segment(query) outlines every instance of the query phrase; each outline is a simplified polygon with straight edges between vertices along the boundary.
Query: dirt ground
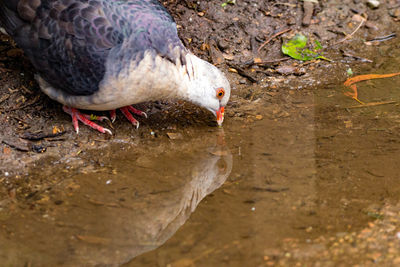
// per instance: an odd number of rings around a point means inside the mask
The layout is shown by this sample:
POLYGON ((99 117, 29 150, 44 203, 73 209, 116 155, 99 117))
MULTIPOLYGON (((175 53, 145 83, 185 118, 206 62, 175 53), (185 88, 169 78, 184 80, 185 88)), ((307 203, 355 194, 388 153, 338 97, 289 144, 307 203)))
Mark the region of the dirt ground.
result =
MULTIPOLYGON (((303 20, 305 16, 302 5, 297 1, 280 2, 260 1, 239 1, 235 5, 229 4, 223 9, 218 1, 168 1, 164 3, 176 19, 181 39, 196 54, 220 67, 227 75, 233 87, 233 96, 227 110, 227 119, 238 114, 243 115, 242 105, 258 99, 279 104, 282 98, 287 97, 287 89, 295 87, 300 91, 305 87, 343 82, 346 66, 353 66, 354 71, 364 65, 360 59, 343 56, 347 53, 355 56, 372 55, 377 51, 377 47, 363 45, 363 41, 395 32, 398 27, 399 12, 398 1, 387 1, 377 9, 370 8, 362 1, 322 1, 313 7, 309 26, 305 26, 303 20), (325 54, 334 60, 330 63, 318 61, 302 63, 284 56, 281 51, 282 41, 300 31, 313 39, 319 40, 325 48, 325 54), (359 24, 358 15, 362 15, 368 18, 366 25, 360 28, 351 40, 335 44, 356 29, 359 24), (260 46, 270 37, 286 29, 291 30, 273 39, 259 51, 260 46), (255 57, 266 63, 256 65, 252 63, 255 57), (230 71, 238 70, 242 75, 230 71)), ((34 70, 23 54, 7 36, 0 34, 0 120, 2 126, 0 130, 2 170, 11 173, 42 157, 48 148, 56 147, 58 156, 64 157, 81 149, 97 139, 104 140, 106 137, 82 126, 79 137, 73 131, 69 116, 63 113, 60 104, 50 100, 40 90, 34 79, 34 70), (38 132, 40 141, 21 139, 25 136, 35 134, 31 139, 37 138, 38 132), (53 131, 64 132, 60 137, 49 136, 53 131)), ((135 139, 151 138, 152 129, 161 131, 172 124, 181 127, 195 124, 206 125, 213 125, 212 118, 207 112, 179 103, 161 103, 149 103, 144 108, 150 115, 150 120, 141 120, 141 128, 137 131, 128 127, 127 122, 120 114, 120 118, 113 126, 117 137, 122 138, 131 137, 135 139)), ((379 59, 372 64, 380 65, 384 59, 379 59)))
MULTIPOLYGON (((181 39, 192 52, 216 65, 224 71, 231 82, 233 94, 226 110, 226 123, 238 121, 248 126, 257 121, 258 107, 263 105, 272 116, 267 119, 278 121, 282 127, 291 127, 293 121, 283 119, 288 114, 296 113, 303 100, 312 94, 315 88, 331 90, 335 87, 340 87, 347 77, 346 71, 351 68, 355 74, 363 74, 369 70, 378 69, 391 59, 391 49, 399 49, 400 2, 396 0, 382 0, 378 8, 369 7, 365 1, 355 0, 335 1, 321 1, 306 12, 302 2, 296 0, 282 1, 237 0, 235 4, 228 4, 221 8, 222 1, 171 0, 163 2, 176 20, 181 39), (333 61, 315 60, 308 62, 301 62, 287 57, 280 52, 283 41, 300 32, 314 40, 319 40, 324 48, 324 56, 333 61), (398 35, 395 39, 379 42, 369 41, 394 33, 398 35), (360 15, 368 19, 360 28, 360 15)), ((34 190, 25 183, 20 191, 21 181, 13 178, 23 176, 33 166, 40 166, 40 160, 51 158, 66 162, 85 150, 100 150, 113 144, 129 142, 135 145, 139 152, 145 152, 145 146, 158 137, 168 143, 167 133, 185 130, 191 133, 202 128, 214 129, 216 125, 211 114, 187 103, 160 101, 156 103, 146 103, 139 105, 149 116, 148 120, 139 118, 141 127, 136 131, 120 114, 113 126, 114 136, 109 137, 82 126, 78 136, 73 130, 70 116, 62 112, 60 104, 51 100, 41 92, 34 78, 35 72, 23 53, 7 35, 0 35, 0 168, 1 196, 9 196, 13 198, 23 198, 34 190)), ((385 214, 385 219, 376 223, 371 223, 363 230, 356 232, 349 231, 342 235, 316 239, 309 245, 299 244, 297 240, 289 240, 278 250, 269 251, 261 265, 279 265, 288 266, 308 262, 307 266, 332 266, 354 264, 366 266, 376 263, 391 265, 400 264, 398 240, 386 236, 400 226, 398 205, 383 207, 378 214, 385 214), (381 240, 378 250, 372 238, 381 240), (364 244, 361 248, 353 249, 355 243, 364 244), (351 256, 358 253, 368 256, 356 258, 351 256)), ((319 126, 334 121, 334 104, 330 103, 330 108, 320 107, 318 113, 326 114, 327 121, 319 121, 319 126)), ((319 150, 319 158, 330 158, 331 150, 319 150)), ((277 140, 284 132, 275 132, 277 140)), ((329 98, 329 93, 319 93, 324 97, 329 98)), ((359 226, 366 224, 364 220, 359 226)))

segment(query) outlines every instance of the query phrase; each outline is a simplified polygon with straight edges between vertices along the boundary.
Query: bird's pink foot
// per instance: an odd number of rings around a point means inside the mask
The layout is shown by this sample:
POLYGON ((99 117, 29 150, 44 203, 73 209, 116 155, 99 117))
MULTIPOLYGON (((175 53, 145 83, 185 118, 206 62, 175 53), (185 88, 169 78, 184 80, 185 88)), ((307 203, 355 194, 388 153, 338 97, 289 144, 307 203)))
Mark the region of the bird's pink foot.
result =
POLYGON ((102 133, 106 133, 112 135, 112 132, 108 129, 100 126, 92 121, 90 120, 93 120, 102 121, 106 119, 108 120, 108 118, 104 116, 96 116, 84 114, 80 113, 77 109, 70 107, 67 106, 63 106, 63 110, 70 115, 71 115, 74 128, 77 134, 78 132, 79 134, 79 126, 78 121, 80 121, 84 124, 102 133))
MULTIPOLYGON (((132 113, 138 115, 142 116, 146 118, 148 117, 146 113, 137 109, 136 109, 131 106, 126 106, 119 109, 121 110, 121 111, 128 120, 134 125, 135 125, 137 129, 139 127, 139 123, 132 115, 132 113)), ((115 110, 111 110, 110 113, 111 121, 114 122, 116 118, 116 112, 115 110)))
POLYGON ((148 118, 147 114, 144 112, 140 110, 136 109, 131 106, 127 106, 122 108, 126 108, 131 112, 137 115, 142 116, 146 118, 148 118))

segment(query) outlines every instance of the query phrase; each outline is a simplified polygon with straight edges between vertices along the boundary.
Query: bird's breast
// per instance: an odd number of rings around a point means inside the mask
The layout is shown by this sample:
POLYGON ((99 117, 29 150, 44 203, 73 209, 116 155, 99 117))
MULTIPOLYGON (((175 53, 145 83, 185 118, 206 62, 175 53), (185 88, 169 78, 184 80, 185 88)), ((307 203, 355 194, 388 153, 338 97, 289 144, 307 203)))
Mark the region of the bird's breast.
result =
POLYGON ((97 109, 105 110, 118 108, 124 106, 150 101, 165 99, 184 98, 185 92, 184 80, 180 68, 169 61, 159 56, 154 56, 150 53, 146 53, 139 64, 131 62, 122 67, 115 68, 116 62, 108 62, 106 73, 99 87, 99 91, 92 96, 93 102, 97 105, 97 109), (120 69, 117 73, 116 69, 120 69))

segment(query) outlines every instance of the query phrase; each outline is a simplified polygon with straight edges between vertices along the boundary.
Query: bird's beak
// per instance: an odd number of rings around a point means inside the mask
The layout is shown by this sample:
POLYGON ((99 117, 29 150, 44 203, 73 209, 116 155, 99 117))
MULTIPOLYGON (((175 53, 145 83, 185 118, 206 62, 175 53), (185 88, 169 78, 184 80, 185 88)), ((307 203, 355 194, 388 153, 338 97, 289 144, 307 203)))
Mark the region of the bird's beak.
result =
POLYGON ((218 111, 216 113, 218 126, 222 126, 222 125, 224 118, 224 107, 220 107, 218 111))

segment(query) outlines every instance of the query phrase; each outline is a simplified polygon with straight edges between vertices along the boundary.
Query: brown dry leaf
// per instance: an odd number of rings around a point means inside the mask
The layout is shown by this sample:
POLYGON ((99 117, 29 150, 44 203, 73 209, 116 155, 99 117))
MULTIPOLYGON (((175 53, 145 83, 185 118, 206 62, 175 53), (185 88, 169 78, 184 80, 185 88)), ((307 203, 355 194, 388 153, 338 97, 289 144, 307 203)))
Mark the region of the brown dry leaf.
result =
POLYGON ((227 151, 222 150, 216 150, 218 151, 209 152, 213 155, 218 156, 224 156, 228 155, 227 151))
POLYGON ((184 258, 180 259, 176 261, 171 264, 172 267, 190 267, 195 266, 195 263, 193 259, 187 258, 184 258))
POLYGON ((73 182, 71 182, 66 188, 71 190, 75 190, 80 189, 80 185, 73 182))
POLYGON ((8 147, 4 147, 3 152, 5 155, 9 155, 11 153, 11 149, 8 147))
POLYGON ((253 59, 254 63, 261 63, 262 61, 262 59, 257 57, 253 59))
POLYGON ((181 133, 167 133, 167 136, 172 140, 176 140, 183 139, 183 137, 181 133))
POLYGON ((352 121, 348 120, 346 121, 344 121, 345 127, 347 128, 351 128, 353 126, 352 121))
POLYGON ((52 133, 55 134, 60 133, 63 131, 61 129, 56 126, 53 126, 52 133))
POLYGON ((36 201, 38 204, 43 204, 48 202, 50 198, 48 195, 43 195, 45 196, 42 196, 40 200, 36 201))
POLYGON ((233 59, 234 61, 234 56, 232 54, 228 54, 224 53, 223 54, 224 59, 232 61, 233 59))
POLYGON ((207 43, 203 43, 200 48, 203 52, 204 51, 209 50, 209 45, 207 43))
POLYGON ((22 49, 14 48, 16 49, 11 49, 8 51, 7 52, 7 56, 10 57, 16 57, 21 56, 23 55, 23 51, 22 49))
POLYGON ((229 72, 238 73, 238 71, 237 70, 233 68, 229 68, 228 70, 229 72))
POLYGON ((117 203, 109 202, 110 203, 102 202, 97 200, 91 199, 87 200, 92 204, 98 206, 116 207, 120 207, 117 203))

